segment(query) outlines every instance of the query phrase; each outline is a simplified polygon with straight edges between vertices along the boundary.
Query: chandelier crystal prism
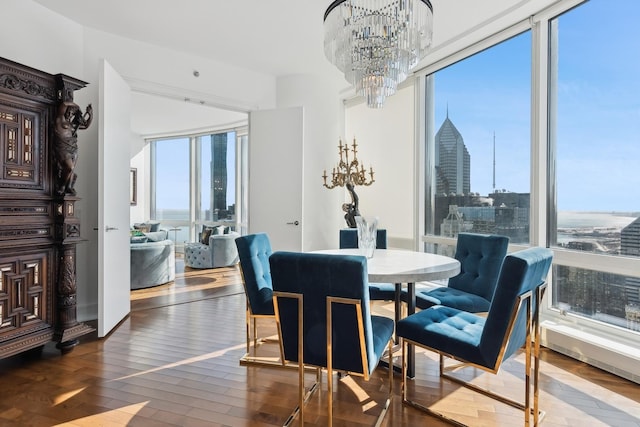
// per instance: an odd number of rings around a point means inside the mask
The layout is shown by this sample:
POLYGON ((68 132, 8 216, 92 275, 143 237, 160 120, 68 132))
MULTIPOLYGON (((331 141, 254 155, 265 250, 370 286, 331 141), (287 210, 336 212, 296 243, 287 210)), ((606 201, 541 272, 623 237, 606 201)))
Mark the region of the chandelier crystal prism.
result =
POLYGON ((396 93, 398 84, 406 79, 410 71, 425 56, 432 41, 433 9, 429 0, 338 0, 331 3, 324 14, 324 48, 326 57, 343 73, 347 81, 354 86, 357 94, 365 98, 368 106, 372 108, 382 108, 385 98, 396 93))

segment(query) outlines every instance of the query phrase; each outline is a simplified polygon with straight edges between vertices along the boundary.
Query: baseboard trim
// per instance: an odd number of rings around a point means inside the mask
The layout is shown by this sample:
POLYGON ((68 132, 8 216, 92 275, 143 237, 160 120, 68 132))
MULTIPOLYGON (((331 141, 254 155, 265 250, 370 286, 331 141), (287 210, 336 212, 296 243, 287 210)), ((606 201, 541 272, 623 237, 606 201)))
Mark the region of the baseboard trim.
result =
POLYGON ((627 345, 590 333, 586 332, 564 325, 560 325, 550 321, 544 321, 542 325, 541 341, 544 346, 558 352, 634 382, 640 384, 640 355, 637 350, 627 345))

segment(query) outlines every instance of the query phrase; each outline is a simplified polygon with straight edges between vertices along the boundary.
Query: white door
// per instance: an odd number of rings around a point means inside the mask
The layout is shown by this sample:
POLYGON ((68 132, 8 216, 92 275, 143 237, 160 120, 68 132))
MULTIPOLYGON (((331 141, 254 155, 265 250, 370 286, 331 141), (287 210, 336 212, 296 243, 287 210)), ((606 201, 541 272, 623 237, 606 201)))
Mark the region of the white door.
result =
POLYGON ((303 196, 302 187, 303 165, 303 108, 298 107, 285 109, 254 111, 249 115, 249 233, 263 232, 268 233, 273 250, 302 251, 302 216, 303 196))
POLYGON ((99 110, 99 136, 98 227, 98 335, 104 338, 130 311, 130 252, 129 248, 130 184, 130 147, 132 135, 130 124, 130 89, 122 77, 103 59, 100 72, 99 91, 100 106, 99 110))

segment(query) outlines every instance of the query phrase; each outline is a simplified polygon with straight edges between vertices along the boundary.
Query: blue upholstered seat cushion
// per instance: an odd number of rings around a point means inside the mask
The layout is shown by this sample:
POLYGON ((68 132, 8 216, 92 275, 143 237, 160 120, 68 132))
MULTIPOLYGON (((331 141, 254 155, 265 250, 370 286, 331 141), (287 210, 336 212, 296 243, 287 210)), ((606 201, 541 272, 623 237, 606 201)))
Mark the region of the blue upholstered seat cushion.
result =
POLYGON ((144 234, 148 239, 148 241, 153 242, 157 242, 165 240, 169 239, 168 238, 168 232, 167 230, 159 229, 161 230, 145 232, 144 234))
POLYGON ((479 346, 486 318, 471 313, 444 306, 435 306, 427 310, 424 310, 409 316, 399 321, 396 326, 397 334, 402 337, 425 345, 446 353, 453 354, 468 361, 485 366, 487 362, 484 358, 479 346))
POLYGON ((369 372, 373 372, 383 354, 387 347, 390 338, 393 334, 395 326, 393 320, 387 317, 383 316, 372 315, 371 319, 373 334, 373 348, 376 358, 369 361, 369 372))
POLYGON ((131 244, 135 244, 144 243, 148 241, 148 237, 144 236, 145 235, 139 236, 135 235, 137 236, 131 236, 130 238, 130 242, 131 244))
POLYGON ((395 300, 395 291, 396 287, 395 284, 389 283, 369 283, 369 291, 371 300, 386 301, 395 300))
POLYGON ((454 288, 443 287, 424 292, 418 292, 416 295, 416 306, 422 309, 425 309, 435 305, 444 305, 450 307, 455 307, 461 310, 471 312, 484 312, 488 311, 491 303, 481 296, 462 291, 454 288))

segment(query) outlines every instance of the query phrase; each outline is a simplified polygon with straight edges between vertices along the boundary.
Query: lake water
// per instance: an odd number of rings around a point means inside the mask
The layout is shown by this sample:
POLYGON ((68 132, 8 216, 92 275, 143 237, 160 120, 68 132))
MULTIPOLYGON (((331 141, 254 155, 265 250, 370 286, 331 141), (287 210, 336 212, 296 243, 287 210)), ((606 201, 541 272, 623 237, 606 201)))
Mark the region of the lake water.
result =
POLYGON ((558 213, 558 228, 566 229, 605 228, 623 229, 637 218, 624 213, 585 212, 562 211, 558 213))

